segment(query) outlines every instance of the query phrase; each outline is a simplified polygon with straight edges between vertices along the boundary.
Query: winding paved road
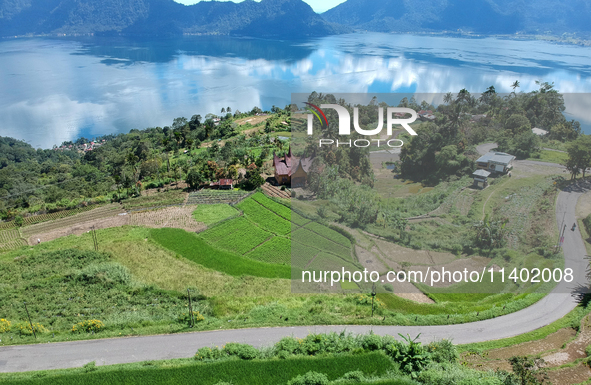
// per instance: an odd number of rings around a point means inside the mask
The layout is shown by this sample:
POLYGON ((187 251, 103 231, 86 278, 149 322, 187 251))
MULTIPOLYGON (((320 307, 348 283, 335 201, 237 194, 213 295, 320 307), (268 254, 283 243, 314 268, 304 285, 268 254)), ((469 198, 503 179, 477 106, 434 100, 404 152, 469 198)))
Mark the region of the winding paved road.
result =
POLYGON ((437 326, 315 326, 225 330, 165 335, 120 338, 4 347, 0 348, 0 372, 9 372, 79 367, 91 361, 95 361, 100 365, 189 357, 193 356, 198 348, 206 346, 221 345, 230 342, 239 342, 259 346, 270 345, 285 336, 303 337, 310 333, 346 330, 355 333, 366 333, 372 330, 379 335, 403 333, 413 336, 421 333, 421 340, 426 342, 445 338, 451 339, 458 344, 470 343, 511 337, 537 329, 556 321, 571 311, 577 304, 577 292, 588 283, 585 274, 587 269, 586 250, 579 231, 570 231, 571 224, 576 222, 575 215, 576 204, 580 196, 591 189, 591 185, 581 183, 559 193, 557 200, 556 215, 558 226, 567 225, 564 243, 565 267, 573 269, 575 280, 571 283, 561 283, 549 294, 534 305, 514 313, 492 319, 465 324, 437 326))

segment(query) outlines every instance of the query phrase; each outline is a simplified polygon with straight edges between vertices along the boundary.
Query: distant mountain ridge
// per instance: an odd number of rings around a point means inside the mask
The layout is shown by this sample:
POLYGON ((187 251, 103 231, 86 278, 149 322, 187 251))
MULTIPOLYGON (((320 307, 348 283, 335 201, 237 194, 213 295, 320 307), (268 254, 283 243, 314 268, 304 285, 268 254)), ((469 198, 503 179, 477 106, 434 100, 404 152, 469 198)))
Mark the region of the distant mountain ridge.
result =
POLYGON ((348 0, 322 14, 327 21, 348 26, 356 29, 383 32, 425 32, 460 31, 485 34, 548 33, 556 35, 575 32, 587 34, 591 31, 591 0, 378 0, 348 0))
POLYGON ((191 6, 185 6, 172 0, 0 0, 0 37, 33 34, 79 34, 170 35, 193 34, 233 35, 276 38, 293 38, 323 36, 360 30, 383 32, 470 32, 482 34, 513 34, 517 33, 558 35, 575 32, 591 37, 591 0, 349 0, 320 15, 316 14, 309 5, 300 0, 263 0, 259 2, 248 0, 238 3, 227 1, 203 1, 191 6))
POLYGON ((185 33, 203 34, 238 35, 287 38, 294 37, 322 36, 349 31, 349 28, 330 24, 312 10, 310 6, 301 0, 263 0, 259 2, 248 0, 240 3, 209 1, 201 2, 191 6, 185 6, 172 0, 0 0, 0 36, 8 36, 32 34, 116 34, 139 35, 179 35, 185 33))

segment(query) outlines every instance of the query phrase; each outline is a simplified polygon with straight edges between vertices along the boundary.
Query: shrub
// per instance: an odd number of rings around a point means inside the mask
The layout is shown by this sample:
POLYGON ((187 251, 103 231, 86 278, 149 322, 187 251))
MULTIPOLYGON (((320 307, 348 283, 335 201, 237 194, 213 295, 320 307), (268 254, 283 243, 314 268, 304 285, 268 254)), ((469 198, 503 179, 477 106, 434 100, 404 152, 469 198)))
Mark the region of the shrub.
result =
POLYGON ((420 334, 412 340, 409 335, 405 336, 399 333, 399 336, 403 338, 406 344, 393 342, 389 344, 385 347, 386 353, 392 357, 394 361, 400 364, 401 371, 407 374, 411 375, 411 377, 416 378, 417 376, 430 360, 430 356, 423 347, 420 342, 416 342, 420 334))
POLYGON ((127 268, 117 263, 108 263, 92 264, 83 269, 79 274, 77 278, 80 281, 92 284, 101 284, 108 287, 112 287, 118 284, 129 285, 131 282, 131 274, 127 268))
POLYGON ((198 350, 196 354, 195 353, 194 359, 201 361, 211 361, 220 359, 222 356, 222 351, 217 347, 212 348, 208 347, 204 347, 199 349, 198 350))
POLYGON ((431 355, 431 359, 435 362, 439 363, 448 362, 453 363, 458 361, 459 355, 455 346, 448 340, 440 340, 442 341, 432 342, 427 346, 427 350, 431 355))
MULTIPOLYGON (((178 318, 178 322, 180 323, 184 323, 190 326, 192 325, 191 312, 185 312, 187 313, 182 313, 178 318)), ((206 318, 198 311, 194 311, 192 312, 193 318, 195 323, 198 323, 204 320, 206 318)))
POLYGON ((583 219, 583 223, 587 232, 588 235, 591 236, 591 214, 585 218, 583 219))
POLYGON ((75 333, 88 332, 86 333, 94 332, 96 333, 103 329, 104 329, 104 325, 102 321, 94 319, 95 320, 87 320, 80 322, 79 322, 72 326, 71 332, 75 333))
MULTIPOLYGON (((588 345, 585 350, 585 352, 587 356, 587 357, 591 357, 591 345, 588 345)), ((1 329, 0 331, 1 333, 1 329)))
POLYGON ((22 216, 21 215, 17 215, 14 220, 15 225, 19 227, 22 227, 24 223, 24 220, 22 216))
POLYGON ((329 379, 325 374, 311 371, 303 375, 299 375, 293 379, 288 382, 288 385, 329 385, 329 379))
POLYGON ((302 339, 297 339, 293 337, 284 337, 278 342, 274 345, 274 355, 280 358, 287 358, 288 356, 295 355, 300 353, 302 348, 302 339))
POLYGON ((362 347, 366 350, 372 351, 379 350, 382 348, 382 338, 379 336, 372 333, 364 336, 361 343, 362 347))
POLYGON ((11 325, 10 321, 9 321, 5 319, 0 319, 0 333, 4 333, 10 331, 11 325))
POLYGON ((259 351, 252 346, 247 344, 233 343, 228 343, 223 347, 223 352, 229 356, 234 356, 244 360, 251 360, 257 358, 259 351))
POLYGON ((348 372, 341 377, 341 379, 346 380, 350 382, 362 382, 366 380, 366 378, 363 372, 359 370, 356 371, 348 372))
POLYGON ((33 331, 34 329, 35 333, 39 334, 47 332, 47 330, 44 326, 39 323, 33 323, 31 329, 31 324, 27 323, 20 323, 16 325, 16 326, 20 335, 28 336, 33 335, 33 331))

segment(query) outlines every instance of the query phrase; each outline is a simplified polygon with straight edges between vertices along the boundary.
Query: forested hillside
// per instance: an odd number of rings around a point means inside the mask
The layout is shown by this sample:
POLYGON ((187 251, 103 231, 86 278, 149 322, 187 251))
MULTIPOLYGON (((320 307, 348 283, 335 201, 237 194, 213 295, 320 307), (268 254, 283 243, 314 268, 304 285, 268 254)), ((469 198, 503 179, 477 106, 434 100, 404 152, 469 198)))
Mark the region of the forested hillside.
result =
POLYGON ((225 2, 203 2, 190 6, 185 6, 172 0, 4 0, 0 5, 0 36, 8 36, 32 34, 100 34, 155 35, 171 36, 186 33, 226 35, 230 34, 266 37, 289 37, 322 36, 348 30, 347 28, 332 26, 314 12, 310 6, 300 0, 264 0, 260 2, 246 1, 241 3, 225 2))
POLYGON ((543 0, 539 1, 527 0, 512 1, 508 0, 383 0, 379 1, 363 0, 349 0, 322 14, 327 21, 343 24, 358 29, 387 32, 448 31, 461 31, 488 34, 549 33, 557 35, 564 33, 577 33, 588 34, 591 30, 591 26, 588 22, 591 11, 591 2, 587 0, 560 1, 543 0))

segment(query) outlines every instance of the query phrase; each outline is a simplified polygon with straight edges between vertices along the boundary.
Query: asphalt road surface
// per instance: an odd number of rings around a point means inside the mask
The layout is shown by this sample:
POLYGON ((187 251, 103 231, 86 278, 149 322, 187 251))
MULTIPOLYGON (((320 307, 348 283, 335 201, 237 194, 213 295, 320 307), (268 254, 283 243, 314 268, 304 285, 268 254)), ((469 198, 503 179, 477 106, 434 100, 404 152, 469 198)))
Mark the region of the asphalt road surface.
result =
POLYGON ((409 334, 414 337, 421 332, 420 340, 425 342, 442 339, 450 339, 457 344, 461 344, 506 338, 532 331, 556 321, 571 311, 577 305, 577 296, 588 283, 586 276, 587 267, 586 250, 580 232, 569 230, 575 221, 575 211, 578 198, 591 189, 591 185, 581 183, 559 193, 556 208, 556 218, 558 226, 567 226, 564 237, 565 268, 574 269, 574 281, 570 283, 561 283, 548 295, 533 305, 514 313, 492 319, 465 324, 433 326, 312 326, 225 330, 165 335, 133 337, 2 347, 0 351, 0 372, 11 372, 79 367, 93 360, 100 365, 189 357, 193 356, 198 348, 208 346, 220 346, 228 342, 239 342, 259 346, 269 346, 285 336, 305 337, 308 333, 313 333, 345 330, 354 333, 366 333, 372 330, 377 334, 386 335, 409 334))

